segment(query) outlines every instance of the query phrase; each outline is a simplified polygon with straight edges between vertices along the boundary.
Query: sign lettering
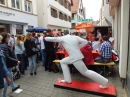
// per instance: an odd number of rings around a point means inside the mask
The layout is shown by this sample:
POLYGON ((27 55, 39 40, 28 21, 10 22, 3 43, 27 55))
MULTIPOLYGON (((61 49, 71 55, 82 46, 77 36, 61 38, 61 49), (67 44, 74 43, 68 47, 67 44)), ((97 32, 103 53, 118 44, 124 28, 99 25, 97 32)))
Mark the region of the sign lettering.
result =
POLYGON ((1 11, 0 10, 0 15, 12 16, 15 16, 15 14, 7 12, 1 11))
POLYGON ((94 20, 92 19, 79 19, 78 22, 92 22, 94 20))

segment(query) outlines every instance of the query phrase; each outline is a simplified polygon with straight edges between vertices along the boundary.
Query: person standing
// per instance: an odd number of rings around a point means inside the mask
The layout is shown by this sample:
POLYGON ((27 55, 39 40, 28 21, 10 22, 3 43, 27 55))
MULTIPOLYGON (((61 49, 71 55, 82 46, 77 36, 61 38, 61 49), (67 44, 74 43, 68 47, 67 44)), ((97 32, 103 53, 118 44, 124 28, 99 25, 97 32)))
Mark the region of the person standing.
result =
POLYGON ((25 71, 25 55, 24 51, 25 53, 24 43, 22 41, 22 37, 23 36, 19 35, 18 34, 15 46, 15 53, 19 61, 21 61, 20 65, 19 63, 19 68, 21 75, 24 75, 25 74, 24 69, 25 71))
MULTIPOLYGON (((0 45, 1 51, 2 49, 6 60, 6 62, 7 68, 10 74, 9 78, 11 79, 11 84, 10 85, 12 89, 12 91, 14 91, 18 89, 19 87, 20 89, 20 85, 16 86, 13 80, 12 67, 16 66, 20 64, 20 61, 17 60, 14 53, 13 49, 9 46, 8 45, 9 37, 7 33, 0 33, 1 36, 3 37, 2 42, 0 45)), ((4 87, 2 97, 6 97, 7 88, 8 86, 6 81, 5 80, 4 87)))
MULTIPOLYGON (((49 70, 49 72, 53 71, 51 70, 51 66, 53 62, 53 61, 56 57, 55 52, 54 43, 52 42, 45 41, 45 55, 46 53, 45 60, 46 58, 45 63, 45 71, 49 70)), ((52 34, 52 32, 49 28, 47 31, 47 35, 44 37, 53 37, 52 34)))
POLYGON ((14 51, 14 49, 15 43, 13 38, 12 38, 10 34, 8 34, 9 39, 8 44, 14 51))
MULTIPOLYGON (((4 77, 8 85, 10 85, 11 81, 9 77, 10 75, 9 71, 7 69, 6 64, 5 57, 2 50, 0 50, 0 96, 2 96, 2 90, 4 87, 4 79, 3 79, 4 77)), ((0 34, 0 44, 1 42, 1 41, 3 38, 0 34)))
POLYGON ((41 50, 40 48, 41 52, 42 62, 42 66, 45 66, 45 45, 43 40, 44 36, 44 34, 43 32, 43 37, 42 35, 39 39, 40 46, 41 50))
POLYGON ((37 47, 34 41, 32 41, 33 35, 32 37, 32 33, 27 33, 25 42, 24 43, 25 50, 27 58, 28 58, 30 71, 30 75, 32 76, 34 72, 35 76, 37 74, 36 70, 37 72, 37 66, 36 61, 37 55, 37 51, 33 51, 32 47, 33 48, 36 48, 37 47))

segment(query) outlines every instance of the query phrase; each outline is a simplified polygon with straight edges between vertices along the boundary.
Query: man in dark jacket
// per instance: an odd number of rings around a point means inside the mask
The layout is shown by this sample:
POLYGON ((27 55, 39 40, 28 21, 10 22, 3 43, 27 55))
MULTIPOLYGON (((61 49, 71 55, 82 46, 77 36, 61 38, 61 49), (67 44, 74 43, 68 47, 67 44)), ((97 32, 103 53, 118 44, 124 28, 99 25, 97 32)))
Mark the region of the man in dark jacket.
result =
MULTIPOLYGON (((55 54, 54 43, 52 42, 45 41, 45 55, 46 53, 45 62, 45 70, 46 72, 49 68, 49 72, 53 71, 51 69, 51 67, 52 63, 55 58, 55 54)), ((52 31, 49 29, 48 28, 47 33, 45 37, 54 37, 52 35, 52 31)))

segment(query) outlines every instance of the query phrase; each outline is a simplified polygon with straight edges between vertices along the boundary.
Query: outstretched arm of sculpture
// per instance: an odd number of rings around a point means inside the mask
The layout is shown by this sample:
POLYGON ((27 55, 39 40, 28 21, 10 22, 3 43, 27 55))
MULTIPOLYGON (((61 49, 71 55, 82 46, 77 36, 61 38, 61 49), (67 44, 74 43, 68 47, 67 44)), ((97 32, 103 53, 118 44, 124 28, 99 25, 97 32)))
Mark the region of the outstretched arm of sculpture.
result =
POLYGON ((62 41, 61 37, 45 37, 46 42, 47 41, 54 42, 62 42, 62 41))
POLYGON ((78 36, 79 40, 79 47, 81 48, 85 46, 88 42, 88 41, 79 37, 78 36))

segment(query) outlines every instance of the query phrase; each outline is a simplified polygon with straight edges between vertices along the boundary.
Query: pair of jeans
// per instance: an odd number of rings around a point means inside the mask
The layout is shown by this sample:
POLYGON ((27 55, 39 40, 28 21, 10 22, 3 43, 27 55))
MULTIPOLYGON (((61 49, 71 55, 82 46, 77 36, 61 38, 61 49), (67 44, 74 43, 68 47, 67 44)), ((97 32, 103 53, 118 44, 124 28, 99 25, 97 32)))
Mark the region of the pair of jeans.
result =
POLYGON ((0 89, 0 96, 2 96, 2 89, 0 89))
MULTIPOLYGON (((108 58, 106 58, 100 57, 93 60, 96 62, 102 63, 106 63, 111 62, 111 58, 106 59, 108 58)), ((103 71, 101 69, 104 67, 100 66, 96 66, 95 68, 97 72, 103 71)), ((110 70, 108 66, 105 66, 107 72, 111 71, 110 70)))
POLYGON ((37 56, 37 54, 34 55, 29 57, 28 58, 29 63, 30 73, 33 73, 33 71, 36 72, 37 68, 36 60, 37 56))
MULTIPOLYGON (((13 79, 12 68, 8 68, 8 70, 10 74, 9 79, 10 77, 11 83, 10 85, 12 89, 15 89, 16 88, 16 84, 15 86, 13 79)), ((4 88, 2 93, 2 97, 7 97, 6 94, 8 85, 5 78, 4 79, 4 88)))
POLYGON ((46 50, 45 53, 46 53, 45 60, 45 70, 49 69, 49 71, 51 71, 51 67, 54 59, 55 59, 56 55, 55 57, 55 50, 46 50))
POLYGON ((106 59, 108 58, 106 58, 101 57, 94 59, 95 62, 106 63, 107 63, 111 61, 111 58, 106 59))
POLYGON ((19 69, 21 74, 24 75, 25 71, 24 73, 25 67, 25 54, 17 54, 17 57, 20 62, 21 60, 21 63, 19 65, 19 69))
POLYGON ((41 49, 41 53, 43 65, 42 63, 43 67, 45 64, 45 50, 43 49, 41 49))

